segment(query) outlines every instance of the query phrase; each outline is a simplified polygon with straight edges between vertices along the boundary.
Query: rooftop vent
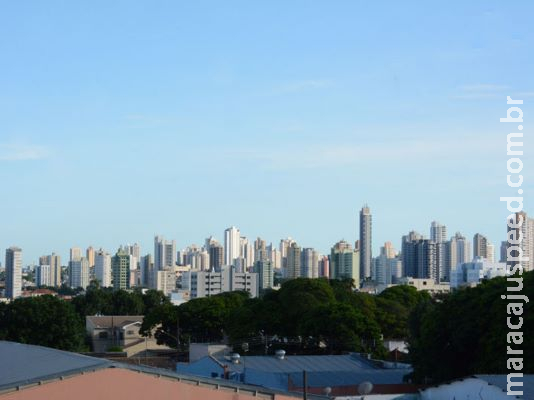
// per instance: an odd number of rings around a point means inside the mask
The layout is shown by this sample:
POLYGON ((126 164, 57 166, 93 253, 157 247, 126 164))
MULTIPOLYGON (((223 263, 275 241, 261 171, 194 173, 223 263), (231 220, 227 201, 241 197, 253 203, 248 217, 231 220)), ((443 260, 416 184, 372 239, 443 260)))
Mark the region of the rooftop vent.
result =
POLYGON ((285 358, 285 354, 287 353, 283 350, 277 350, 275 353, 275 357, 280 360, 284 360, 285 358))
POLYGON ((237 353, 233 353, 231 356, 232 363, 237 364, 241 363, 240 362, 240 358, 241 358, 239 354, 237 353))

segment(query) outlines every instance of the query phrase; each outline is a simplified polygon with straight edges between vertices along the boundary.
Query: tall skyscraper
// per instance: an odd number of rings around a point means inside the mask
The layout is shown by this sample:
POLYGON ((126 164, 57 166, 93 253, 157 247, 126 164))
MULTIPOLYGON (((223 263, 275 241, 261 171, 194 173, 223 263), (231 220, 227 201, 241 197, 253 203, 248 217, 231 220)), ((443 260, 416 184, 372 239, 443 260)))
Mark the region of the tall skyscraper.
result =
MULTIPOLYGON (((534 270, 534 219, 528 217, 527 212, 520 212, 515 214, 515 218, 507 220, 507 233, 508 239, 506 243, 506 256, 507 260, 509 255, 516 258, 522 257, 520 263, 522 266, 524 271, 529 271, 534 270), (517 244, 510 243, 509 240, 521 242, 517 244), (519 225, 516 227, 511 227, 511 225, 519 225), (519 251, 514 249, 518 247, 519 251)), ((512 262, 506 261, 508 265, 517 264, 517 262, 512 262)))
POLYGON ((52 286, 51 281, 51 269, 50 265, 46 265, 42 264, 38 266, 37 266, 35 270, 35 282, 38 287, 48 286, 52 286))
POLYGON ((465 263, 472 261, 471 252, 471 245, 467 238, 458 231, 450 240, 448 243, 448 264, 449 268, 455 268, 458 264, 465 263))
POLYGON ((50 276, 47 281, 48 282, 47 286, 60 287, 62 283, 62 279, 61 275, 62 271, 61 262, 61 257, 53 253, 50 255, 44 255, 39 258, 39 266, 45 266, 43 265, 49 266, 49 270, 50 276))
POLYGON ((403 276, 413 278, 417 277, 417 262, 415 242, 423 240, 423 236, 417 232, 411 231, 406 235, 402 237, 402 256, 403 276))
POLYGON ((361 252, 353 249, 350 243, 341 240, 332 247, 330 257, 330 279, 353 279, 356 287, 359 288, 360 284, 360 268, 361 252))
POLYGON ((79 261, 82 257, 82 252, 81 248, 77 247, 72 247, 70 250, 70 261, 79 261))
POLYGON ((359 230, 360 236, 359 240, 360 244, 360 280, 364 280, 371 277, 372 253, 372 216, 370 208, 366 205, 360 210, 360 223, 359 230))
POLYGON ((301 255, 301 276, 305 278, 319 278, 319 264, 318 266, 319 258, 319 254, 312 248, 303 248, 301 255))
POLYGON ((140 267, 140 283, 142 287, 146 287, 150 288, 154 287, 153 278, 154 280, 154 262, 153 257, 150 253, 141 258, 140 267))
POLYGON ((210 269, 217 269, 222 267, 224 262, 224 249, 222 245, 218 243, 211 245, 209 250, 210 264, 210 269))
POLYGON ((255 262, 262 260, 267 260, 269 259, 269 255, 267 252, 267 248, 266 241, 258 237, 255 241, 254 244, 254 254, 255 262))
POLYGON ((425 238, 421 235, 413 231, 403 237, 402 246, 402 260, 404 276, 408 277, 426 279, 432 279, 436 282, 447 281, 449 276, 449 269, 444 258, 446 251, 442 249, 447 245, 445 243, 433 241, 425 238))
POLYGON ((111 273, 111 256, 107 252, 101 249, 96 252, 95 257, 95 277, 97 281, 99 281, 101 287, 111 287, 112 274, 111 273))
POLYGON ((384 246, 380 250, 380 255, 374 259, 373 267, 373 279, 376 283, 385 285, 395 283, 398 279, 402 277, 402 261, 396 256, 395 251, 391 242, 386 242, 384 246))
POLYGON ((255 254, 254 249, 254 245, 245 237, 240 237, 240 261, 238 265, 238 272, 246 272, 250 268, 254 266, 255 254))
POLYGON ((431 224, 430 233, 430 240, 437 243, 446 242, 447 240, 447 229, 445 225, 441 225, 439 222, 435 221, 434 220, 431 224))
POLYGON ((291 245, 291 244, 296 242, 290 237, 286 238, 288 239, 282 239, 280 242, 279 248, 281 260, 281 268, 285 271, 287 267, 287 259, 288 249, 291 245))
MULTIPOLYGON (((157 270, 162 270, 168 267, 174 268, 177 260, 176 243, 174 240, 170 241, 166 241, 162 236, 156 236, 154 246, 154 265, 157 270)), ((137 268, 135 265, 133 269, 137 268)))
POLYGON ((89 265, 90 268, 94 268, 95 264, 95 251, 93 247, 91 246, 86 249, 86 257, 88 261, 89 265))
POLYGON ((235 265, 237 260, 240 258, 240 245, 241 241, 240 230, 233 226, 225 230, 224 235, 224 265, 235 265))
POLYGON ((81 257, 80 259, 69 262, 69 284, 71 288, 79 288, 86 289, 89 285, 90 281, 89 274, 89 263, 86 257, 81 257))
POLYGON ((255 273, 257 273, 259 282, 259 289, 265 289, 272 288, 274 285, 274 274, 273 265, 271 261, 264 259, 256 261, 255 266, 255 273))
POLYGON ((5 293, 7 298, 14 299, 20 296, 22 291, 22 249, 14 246, 6 249, 5 266, 5 293))
POLYGON ((487 261, 491 263, 494 263, 495 261, 495 247, 493 244, 489 243, 487 243, 487 261))
POLYGON ((506 241, 502 241, 500 247, 500 253, 499 262, 504 263, 508 262, 507 261, 507 256, 508 242, 506 241))
POLYGON ((112 283, 114 290, 129 289, 130 285, 130 255, 123 248, 119 248, 116 254, 112 258, 111 264, 112 270, 112 283))
POLYGON ((286 278, 293 279, 298 278, 302 276, 301 265, 301 248, 294 242, 287 248, 287 255, 286 278))
POLYGON ((53 253, 48 257, 48 265, 50 265, 51 271, 51 285, 55 287, 60 287, 62 284, 62 273, 61 256, 53 253))
POLYGON ((476 233, 473 238, 473 258, 481 257, 488 261, 493 261, 494 255, 494 248, 492 244, 488 240, 485 236, 479 233, 476 233))
MULTIPOLYGON (((319 276, 322 277, 327 278, 331 278, 330 273, 330 260, 328 256, 324 256, 320 258, 319 263, 319 276)), ((359 278, 359 273, 358 275, 358 280, 359 278)), ((358 261, 359 263, 359 258, 358 261)))

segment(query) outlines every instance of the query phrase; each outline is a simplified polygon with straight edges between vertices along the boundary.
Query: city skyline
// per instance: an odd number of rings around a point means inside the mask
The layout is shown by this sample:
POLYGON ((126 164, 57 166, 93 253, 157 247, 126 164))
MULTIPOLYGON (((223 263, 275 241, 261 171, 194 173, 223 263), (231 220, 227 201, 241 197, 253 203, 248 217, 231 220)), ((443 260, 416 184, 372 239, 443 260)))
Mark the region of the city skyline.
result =
MULTIPOLYGON (((23 260, 24 266, 39 264, 39 259, 45 255, 57 254, 64 258, 63 265, 68 265, 68 260, 73 258, 73 252, 80 253, 75 259, 81 256, 86 257, 86 248, 94 252, 102 249, 112 255, 120 248, 125 245, 136 245, 140 247, 141 255, 150 255, 158 260, 156 243, 162 243, 163 248, 171 246, 173 250, 168 253, 169 260, 176 259, 176 253, 192 246, 205 249, 207 241, 214 240, 223 248, 224 265, 231 265, 227 261, 227 252, 225 248, 225 233, 234 229, 239 238, 246 238, 250 242, 260 238, 268 244, 272 244, 273 248, 279 249, 280 243, 288 238, 296 242, 301 249, 312 248, 322 255, 328 255, 334 245, 340 241, 345 241, 353 246, 359 239, 361 209, 354 227, 355 233, 354 238, 339 237, 323 248, 311 245, 290 234, 272 240, 261 234, 253 235, 242 232, 238 226, 230 225, 226 228, 221 230, 220 236, 212 233, 207 234, 195 241, 178 241, 173 236, 164 234, 154 234, 151 240, 136 240, 130 241, 120 240, 108 246, 93 243, 85 244, 76 243, 63 250, 51 249, 46 249, 40 252, 33 249, 27 249, 16 242, 4 247, 20 247, 23 251, 23 260), (29 259, 28 254, 38 254, 35 261, 29 259)), ((506 232, 499 238, 495 239, 479 230, 471 234, 461 229, 452 229, 448 224, 435 220, 428 222, 426 229, 406 229, 400 237, 390 239, 380 242, 374 239, 375 231, 373 229, 372 250, 372 258, 378 257, 384 244, 391 243, 399 253, 402 249, 403 237, 413 232, 421 235, 426 239, 432 240, 433 231, 435 224, 445 229, 447 241, 454 237, 459 232, 472 244, 474 256, 474 241, 475 235, 482 235, 492 246, 495 259, 499 260, 500 243, 506 239, 506 232)), ((363 208, 369 208, 374 221, 375 217, 374 209, 366 204, 363 208)), ((158 268, 162 268, 164 263, 160 265, 156 262, 158 268)), ((502 230, 506 230, 506 219, 502 230)), ((235 250, 240 254, 239 246, 235 250)), ((137 260, 141 261, 140 255, 137 260)), ((2 259, 2 267, 4 263, 2 259)))

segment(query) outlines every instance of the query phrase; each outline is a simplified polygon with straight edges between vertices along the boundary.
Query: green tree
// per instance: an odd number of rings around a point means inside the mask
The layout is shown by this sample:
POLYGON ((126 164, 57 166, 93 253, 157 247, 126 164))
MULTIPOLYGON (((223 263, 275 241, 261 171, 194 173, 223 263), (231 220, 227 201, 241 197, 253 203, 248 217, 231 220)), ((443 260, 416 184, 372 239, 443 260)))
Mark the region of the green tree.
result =
POLYGON ((0 339, 5 340, 54 348, 71 351, 84 351, 84 339, 85 333, 84 325, 81 319, 76 313, 73 306, 69 303, 53 296, 43 296, 18 299, 0 308, 0 339))

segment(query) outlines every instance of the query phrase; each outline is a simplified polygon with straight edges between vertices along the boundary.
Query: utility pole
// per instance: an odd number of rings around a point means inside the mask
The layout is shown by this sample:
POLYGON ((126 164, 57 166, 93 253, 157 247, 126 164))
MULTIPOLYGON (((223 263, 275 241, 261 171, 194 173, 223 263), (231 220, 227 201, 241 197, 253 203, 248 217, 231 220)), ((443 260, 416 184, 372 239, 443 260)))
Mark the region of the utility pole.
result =
POLYGON ((308 389, 307 374, 307 373, 304 369, 303 374, 303 399, 306 400, 308 399, 308 395, 307 397, 308 391, 307 393, 308 389))

